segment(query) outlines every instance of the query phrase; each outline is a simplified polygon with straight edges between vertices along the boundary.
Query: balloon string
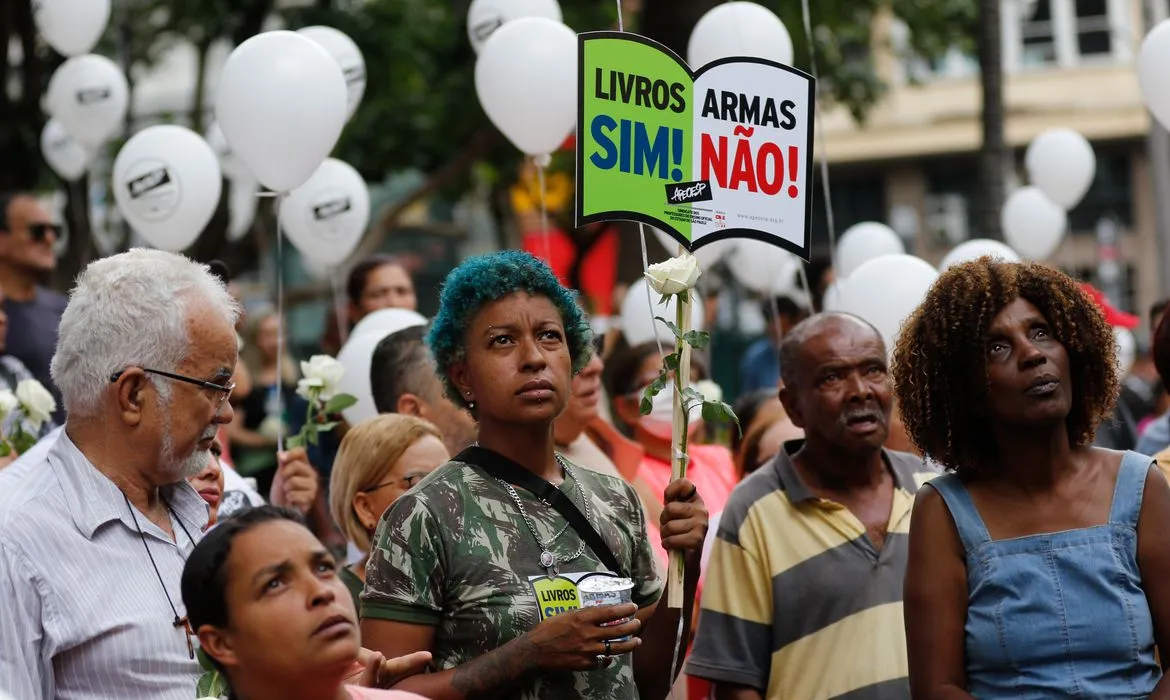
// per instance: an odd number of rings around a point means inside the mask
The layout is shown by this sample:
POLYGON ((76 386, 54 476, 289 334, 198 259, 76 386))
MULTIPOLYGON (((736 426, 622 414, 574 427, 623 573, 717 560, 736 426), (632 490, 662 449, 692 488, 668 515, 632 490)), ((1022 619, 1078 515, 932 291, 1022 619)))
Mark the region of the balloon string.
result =
POLYGON ((622 0, 616 0, 617 12, 617 16, 618 28, 619 32, 624 32, 624 24, 623 11, 622 0))
POLYGON ((814 298, 809 282, 806 269, 806 264, 802 261, 798 261, 798 274, 801 285, 806 297, 806 305, 810 315, 816 313, 814 298))
MULTIPOLYGON (((660 356, 664 356, 665 353, 661 339, 656 329, 655 313, 653 300, 651 293, 650 285, 646 282, 645 287, 652 328, 655 328, 654 335, 660 356)), ((644 273, 648 270, 649 265, 648 256, 645 225, 639 222, 640 239, 644 273)))
POLYGON ((286 350, 286 327, 284 313, 283 266, 284 261, 283 236, 280 213, 282 203, 287 195, 286 191, 275 194, 276 222, 276 296, 277 318, 276 397, 276 408, 279 419, 277 430, 277 448, 279 452, 284 449, 285 426, 284 421, 284 382, 283 367, 286 350))
MULTIPOLYGON (((836 263, 836 239, 835 224, 832 203, 827 148, 825 137, 822 127, 823 123, 821 104, 818 93, 814 98, 815 120, 814 128, 816 132, 817 146, 820 153, 819 166, 821 177, 821 183, 826 212, 826 220, 829 236, 830 261, 835 267, 836 263)), ((812 75, 819 92, 819 73, 811 23, 809 0, 801 0, 803 26, 809 51, 812 75)))
POLYGON ((541 223, 541 238, 544 257, 550 268, 553 267, 549 226, 546 198, 545 165, 539 160, 535 160, 537 167, 539 188, 541 223))

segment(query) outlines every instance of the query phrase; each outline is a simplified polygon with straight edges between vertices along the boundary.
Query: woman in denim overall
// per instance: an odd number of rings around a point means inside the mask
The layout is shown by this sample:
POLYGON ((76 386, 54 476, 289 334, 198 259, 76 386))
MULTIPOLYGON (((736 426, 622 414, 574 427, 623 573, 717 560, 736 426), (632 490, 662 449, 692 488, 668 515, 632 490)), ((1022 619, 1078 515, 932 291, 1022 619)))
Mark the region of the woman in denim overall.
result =
POLYGON ((902 417, 915 444, 951 471, 920 491, 913 515, 905 589, 905 618, 913 698, 1170 698, 1170 686, 1155 658, 1155 643, 1170 644, 1170 487, 1148 457, 1091 447, 1095 427, 1110 411, 1118 389, 1113 333, 1092 301, 1066 275, 1041 265, 1000 263, 987 258, 948 269, 904 328, 895 353, 895 382, 902 417))

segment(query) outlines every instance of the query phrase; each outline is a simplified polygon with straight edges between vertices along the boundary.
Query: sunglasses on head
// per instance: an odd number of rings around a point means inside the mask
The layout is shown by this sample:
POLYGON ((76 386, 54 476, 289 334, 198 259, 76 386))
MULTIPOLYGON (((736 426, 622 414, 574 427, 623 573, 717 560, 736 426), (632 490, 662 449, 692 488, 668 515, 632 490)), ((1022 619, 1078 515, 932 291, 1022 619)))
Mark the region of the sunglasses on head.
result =
POLYGON ((45 241, 50 233, 54 234, 55 239, 61 239, 63 232, 63 228, 60 224, 38 223, 34 223, 27 226, 29 233, 31 239, 36 242, 41 242, 45 241))

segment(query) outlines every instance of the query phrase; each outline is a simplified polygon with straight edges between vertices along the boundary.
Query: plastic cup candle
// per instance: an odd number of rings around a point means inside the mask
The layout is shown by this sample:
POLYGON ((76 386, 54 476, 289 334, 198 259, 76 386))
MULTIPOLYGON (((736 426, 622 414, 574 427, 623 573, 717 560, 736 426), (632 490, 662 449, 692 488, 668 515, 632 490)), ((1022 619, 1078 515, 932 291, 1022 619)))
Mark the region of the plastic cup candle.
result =
MULTIPOLYGON (((618 605, 632 602, 633 581, 627 578, 619 578, 607 576, 594 576, 581 581, 578 585, 579 600, 582 608, 606 605, 618 605)), ((630 621, 633 617, 602 624, 604 626, 614 626, 623 624, 630 621)), ((629 636, 610 641, 627 641, 629 636)))

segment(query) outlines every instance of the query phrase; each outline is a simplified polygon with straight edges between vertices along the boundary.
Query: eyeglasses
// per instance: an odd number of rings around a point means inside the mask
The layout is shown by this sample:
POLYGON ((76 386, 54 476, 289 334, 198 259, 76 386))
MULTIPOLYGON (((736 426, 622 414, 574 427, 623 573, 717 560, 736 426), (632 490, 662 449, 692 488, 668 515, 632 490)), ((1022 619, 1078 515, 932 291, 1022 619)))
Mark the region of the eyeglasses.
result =
MULTIPOLYGON (((147 368, 141 368, 143 372, 195 385, 219 393, 216 401, 217 407, 221 408, 236 386, 236 382, 230 382, 226 384, 218 384, 178 374, 147 368)), ((119 370, 110 376, 111 383, 116 383, 127 370, 119 370)))
POLYGON ((409 490, 426 475, 421 473, 412 473, 400 479, 392 479, 368 488, 360 490, 363 493, 371 493, 391 485, 401 484, 404 489, 409 490))
POLYGON ((44 242, 51 232, 57 240, 61 239, 63 235, 63 226, 59 224, 39 223, 34 223, 27 226, 30 237, 34 242, 44 242))

